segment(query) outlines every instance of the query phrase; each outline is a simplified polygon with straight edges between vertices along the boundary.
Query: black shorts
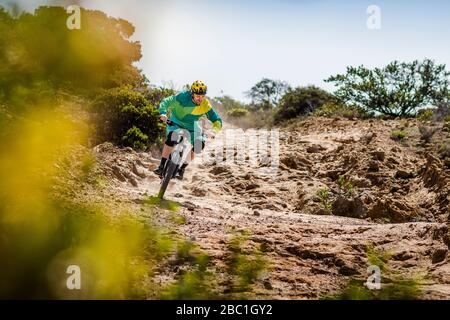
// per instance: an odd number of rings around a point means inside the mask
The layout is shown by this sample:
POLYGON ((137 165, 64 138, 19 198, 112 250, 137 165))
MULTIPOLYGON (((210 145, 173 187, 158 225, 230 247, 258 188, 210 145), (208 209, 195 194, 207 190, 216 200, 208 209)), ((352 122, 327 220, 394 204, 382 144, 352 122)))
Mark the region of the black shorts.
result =
MULTIPOLYGON (((192 151, 196 151, 194 152, 199 153, 205 148, 205 143, 203 135, 196 139, 192 139, 194 144, 192 148, 192 151)), ((176 141, 172 140, 172 135, 174 131, 170 131, 167 136, 165 143, 168 146, 173 147, 176 143, 176 141)), ((191 134, 192 135, 193 135, 192 131, 191 134)))

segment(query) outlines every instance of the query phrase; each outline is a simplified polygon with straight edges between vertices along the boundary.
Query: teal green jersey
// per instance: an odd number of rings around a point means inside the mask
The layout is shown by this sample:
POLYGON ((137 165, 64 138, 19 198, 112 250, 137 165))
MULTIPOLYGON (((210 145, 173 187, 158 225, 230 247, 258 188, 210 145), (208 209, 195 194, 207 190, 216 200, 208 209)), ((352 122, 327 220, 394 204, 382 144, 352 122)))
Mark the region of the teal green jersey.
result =
POLYGON ((222 126, 222 120, 215 110, 213 109, 209 100, 205 98, 200 105, 196 105, 192 100, 190 91, 185 91, 178 94, 166 98, 162 100, 159 107, 159 111, 161 115, 171 112, 170 120, 192 132, 202 132, 198 123, 201 117, 205 116, 212 122, 215 128, 220 130, 222 126))

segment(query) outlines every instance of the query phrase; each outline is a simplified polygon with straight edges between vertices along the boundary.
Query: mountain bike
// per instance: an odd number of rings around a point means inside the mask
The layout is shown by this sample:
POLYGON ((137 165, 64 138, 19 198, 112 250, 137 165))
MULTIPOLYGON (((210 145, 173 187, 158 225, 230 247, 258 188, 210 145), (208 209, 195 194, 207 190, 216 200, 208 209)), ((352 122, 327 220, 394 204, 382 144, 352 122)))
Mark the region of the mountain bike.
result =
POLYGON ((186 162, 187 157, 190 156, 190 152, 192 147, 190 141, 190 132, 185 128, 174 122, 170 120, 165 121, 168 125, 180 127, 172 133, 172 138, 175 144, 171 153, 166 163, 162 174, 161 185, 158 196, 159 199, 162 199, 164 195, 168 185, 170 181, 175 175, 182 164, 186 162))

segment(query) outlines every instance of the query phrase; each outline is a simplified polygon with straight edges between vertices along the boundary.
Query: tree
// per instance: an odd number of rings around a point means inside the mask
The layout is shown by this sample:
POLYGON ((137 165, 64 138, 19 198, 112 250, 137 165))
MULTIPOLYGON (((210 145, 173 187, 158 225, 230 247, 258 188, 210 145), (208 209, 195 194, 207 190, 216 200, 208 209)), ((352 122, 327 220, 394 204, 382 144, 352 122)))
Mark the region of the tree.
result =
POLYGON ((377 68, 370 70, 363 66, 355 67, 347 67, 347 74, 338 74, 327 79, 326 82, 334 82, 338 89, 334 94, 342 101, 350 105, 359 107, 366 111, 375 111, 384 114, 394 116, 408 116, 413 114, 420 108, 430 104, 437 104, 448 98, 449 94, 449 79, 450 73, 446 71, 446 65, 436 65, 433 60, 427 59, 421 62, 416 60, 411 63, 402 63, 395 61, 381 69, 377 68))
POLYGON ((252 103, 258 108, 269 109, 275 107, 278 103, 280 99, 284 94, 290 87, 288 83, 281 81, 264 78, 253 86, 246 94, 248 97, 252 99, 252 103))
POLYGON ((290 88, 282 98, 278 108, 274 116, 275 123, 305 115, 312 112, 326 103, 333 103, 336 99, 330 93, 315 86, 308 86, 306 87, 299 87, 293 90, 290 88))
POLYGON ((42 90, 34 89, 46 86, 53 88, 62 88, 72 91, 102 88, 106 89, 121 86, 130 85, 134 87, 146 86, 148 81, 133 64, 141 58, 141 47, 139 42, 129 40, 135 30, 134 26, 126 20, 113 18, 100 11, 82 9, 83 25, 80 30, 70 30, 66 27, 67 13, 63 7, 42 7, 37 8, 34 13, 22 13, 15 18, 0 7, 0 57, 2 64, 0 68, 0 95, 9 100, 16 98, 22 104, 30 104, 25 100, 24 93, 28 96, 40 95, 42 90))

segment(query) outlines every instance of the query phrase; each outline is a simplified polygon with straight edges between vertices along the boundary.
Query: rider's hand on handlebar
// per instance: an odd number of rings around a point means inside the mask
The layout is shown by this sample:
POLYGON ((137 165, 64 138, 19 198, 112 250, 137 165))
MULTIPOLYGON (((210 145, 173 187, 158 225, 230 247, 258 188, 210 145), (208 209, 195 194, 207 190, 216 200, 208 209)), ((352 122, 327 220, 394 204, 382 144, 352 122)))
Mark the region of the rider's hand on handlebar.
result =
POLYGON ((167 121, 167 116, 163 114, 163 115, 160 116, 160 120, 164 122, 165 124, 167 121))

